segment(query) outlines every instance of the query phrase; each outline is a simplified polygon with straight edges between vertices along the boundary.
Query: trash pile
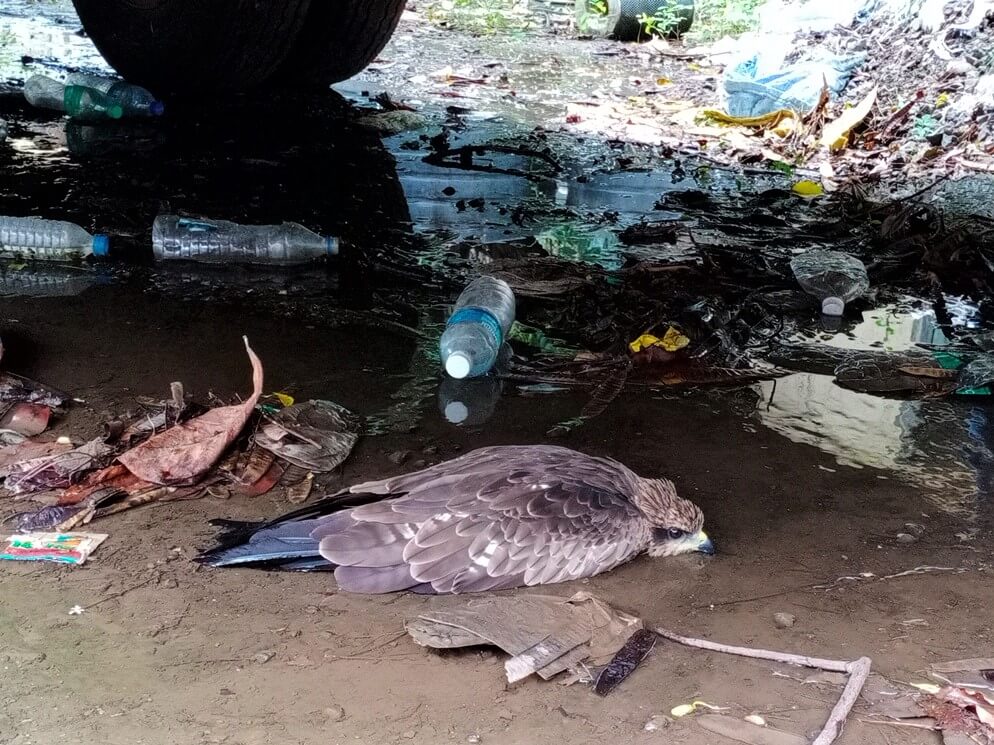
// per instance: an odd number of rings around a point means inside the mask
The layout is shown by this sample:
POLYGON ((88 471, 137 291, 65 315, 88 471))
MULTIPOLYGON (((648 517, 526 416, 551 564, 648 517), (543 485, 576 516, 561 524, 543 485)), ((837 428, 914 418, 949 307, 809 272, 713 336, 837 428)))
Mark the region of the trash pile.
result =
POLYGON ((682 155, 698 154, 717 163, 764 167, 813 178, 823 191, 835 191, 851 184, 919 176, 957 178, 973 172, 994 173, 994 69, 989 51, 994 40, 994 8, 988 3, 911 2, 907 0, 854 0, 833 4, 770 0, 762 7, 760 30, 697 48, 655 39, 646 46, 659 73, 659 87, 625 101, 578 101, 566 111, 566 127, 592 133, 599 131, 630 141, 663 145, 682 155), (716 95, 706 83, 708 77, 717 82, 716 95))
POLYGON ((203 406, 188 400, 180 383, 174 383, 169 401, 145 401, 137 414, 106 422, 101 435, 80 443, 65 437, 46 439, 44 434, 53 413, 63 413, 70 397, 6 373, 0 383, 0 400, 11 404, 0 421, 3 446, 0 450, 0 472, 4 492, 15 499, 40 502, 42 507, 18 512, 5 520, 17 532, 0 558, 48 560, 79 564, 107 536, 71 532, 96 520, 140 505, 204 497, 258 496, 280 487, 291 504, 308 500, 316 478, 337 468, 349 455, 363 428, 360 418, 331 401, 296 402, 283 392, 263 397, 263 367, 246 340, 245 345, 253 370, 253 394, 234 405, 203 406))

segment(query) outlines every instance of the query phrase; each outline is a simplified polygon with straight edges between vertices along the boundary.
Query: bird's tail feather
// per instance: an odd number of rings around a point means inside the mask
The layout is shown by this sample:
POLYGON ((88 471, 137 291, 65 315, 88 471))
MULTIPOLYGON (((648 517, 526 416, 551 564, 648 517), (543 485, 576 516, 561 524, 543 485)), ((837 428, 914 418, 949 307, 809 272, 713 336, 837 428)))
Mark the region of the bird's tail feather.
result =
POLYGON ((319 541, 311 538, 311 532, 322 519, 348 508, 382 499, 382 495, 338 493, 267 522, 245 522, 226 520, 216 520, 211 523, 222 529, 216 538, 216 545, 197 556, 194 561, 216 567, 243 566, 300 571, 331 570, 335 565, 320 557, 319 541))

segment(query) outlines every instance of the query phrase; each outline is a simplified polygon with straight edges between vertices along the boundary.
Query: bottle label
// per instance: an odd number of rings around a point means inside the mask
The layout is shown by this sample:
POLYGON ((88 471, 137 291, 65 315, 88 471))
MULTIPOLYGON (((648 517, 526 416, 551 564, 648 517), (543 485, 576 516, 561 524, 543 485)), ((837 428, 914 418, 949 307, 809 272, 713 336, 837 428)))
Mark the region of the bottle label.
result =
POLYGON ((495 348, 499 348, 502 342, 502 331, 499 323, 493 314, 480 308, 474 307, 467 307, 458 310, 451 316, 446 327, 464 323, 480 324, 489 332, 493 339, 495 348))

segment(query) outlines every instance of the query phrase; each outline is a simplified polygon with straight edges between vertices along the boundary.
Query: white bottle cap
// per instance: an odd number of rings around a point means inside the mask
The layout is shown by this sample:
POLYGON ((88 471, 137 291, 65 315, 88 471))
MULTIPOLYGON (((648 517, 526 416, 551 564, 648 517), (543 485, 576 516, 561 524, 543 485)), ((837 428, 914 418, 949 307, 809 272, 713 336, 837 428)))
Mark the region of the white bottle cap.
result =
POLYGON ((842 316, 844 312, 845 304, 841 298, 835 297, 825 297, 822 302, 822 313, 829 316, 842 316))
POLYGON ((469 358, 465 355, 458 352, 454 352, 447 357, 445 364, 446 372, 452 377, 458 379, 466 378, 469 374, 471 369, 471 364, 469 358))
POLYGON ((468 418, 469 411, 466 405, 460 401, 452 401, 445 406, 444 413, 448 422, 455 424, 461 424, 468 418))

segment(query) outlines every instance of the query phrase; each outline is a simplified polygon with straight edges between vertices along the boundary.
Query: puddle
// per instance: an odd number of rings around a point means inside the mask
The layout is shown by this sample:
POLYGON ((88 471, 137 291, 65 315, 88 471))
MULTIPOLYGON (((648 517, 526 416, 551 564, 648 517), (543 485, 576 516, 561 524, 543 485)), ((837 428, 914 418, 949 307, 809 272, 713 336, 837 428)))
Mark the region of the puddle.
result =
MULTIPOLYGON (((835 384, 832 376, 798 373, 777 380, 760 383, 757 388, 762 400, 755 413, 761 424, 795 442, 811 445, 833 456, 841 466, 881 469, 880 477, 900 479, 921 488, 928 501, 943 512, 975 518, 991 504, 992 467, 994 463, 994 435, 989 422, 990 403, 979 397, 974 405, 967 396, 944 400, 904 400, 852 391, 835 384)), ((863 320, 846 333, 818 333, 817 342, 839 349, 901 351, 919 348, 919 344, 942 346, 949 344, 930 305, 911 299, 863 312, 863 320)), ((949 297, 946 305, 954 311, 953 322, 959 327, 976 328, 979 311, 975 304, 949 297)))

